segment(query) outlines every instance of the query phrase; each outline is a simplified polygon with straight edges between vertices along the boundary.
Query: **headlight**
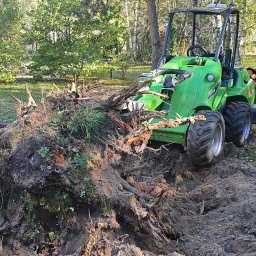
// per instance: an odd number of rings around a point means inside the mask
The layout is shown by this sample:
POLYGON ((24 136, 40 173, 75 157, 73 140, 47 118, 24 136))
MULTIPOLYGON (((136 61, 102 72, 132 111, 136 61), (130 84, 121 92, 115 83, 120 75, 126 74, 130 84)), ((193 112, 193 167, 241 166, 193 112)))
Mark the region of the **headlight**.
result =
POLYGON ((207 75, 207 79, 209 82, 213 82, 215 80, 215 76, 213 74, 209 74, 207 75))
POLYGON ((141 102, 129 100, 127 104, 127 106, 128 110, 132 112, 133 111, 144 110, 146 108, 146 104, 141 102))

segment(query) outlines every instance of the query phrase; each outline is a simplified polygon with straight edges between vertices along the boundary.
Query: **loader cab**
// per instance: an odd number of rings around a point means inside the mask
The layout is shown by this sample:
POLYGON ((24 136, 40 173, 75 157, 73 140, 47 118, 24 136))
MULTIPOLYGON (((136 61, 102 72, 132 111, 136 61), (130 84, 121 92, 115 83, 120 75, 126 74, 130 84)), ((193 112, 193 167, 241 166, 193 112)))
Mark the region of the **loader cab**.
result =
POLYGON ((232 84, 235 86, 237 78, 236 72, 234 68, 238 45, 239 12, 238 8, 232 7, 228 7, 223 4, 211 4, 204 8, 177 8, 171 11, 165 37, 162 55, 159 61, 158 66, 159 68, 166 63, 170 61, 177 56, 183 56, 195 60, 200 58, 203 60, 208 59, 214 61, 217 65, 221 65, 221 72, 220 76, 224 86, 227 84, 230 79, 234 80, 232 84))

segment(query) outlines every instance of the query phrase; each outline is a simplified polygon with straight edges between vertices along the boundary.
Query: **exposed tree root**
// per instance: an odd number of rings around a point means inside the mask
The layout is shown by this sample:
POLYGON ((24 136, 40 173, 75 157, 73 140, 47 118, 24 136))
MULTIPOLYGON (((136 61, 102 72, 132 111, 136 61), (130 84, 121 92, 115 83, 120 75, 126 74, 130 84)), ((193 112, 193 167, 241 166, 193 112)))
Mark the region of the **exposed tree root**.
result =
POLYGON ((82 256, 90 256, 93 248, 98 241, 101 235, 102 229, 108 227, 108 223, 107 222, 103 220, 99 220, 98 223, 89 230, 88 229, 89 236, 87 240, 86 245, 83 252, 82 256))
POLYGON ((137 95, 138 91, 152 82, 152 80, 148 80, 143 83, 139 83, 137 82, 132 86, 124 89, 120 91, 121 92, 117 95, 115 94, 110 97, 109 98, 103 105, 106 109, 113 110, 118 110, 122 109, 122 107, 130 97, 137 95))
POLYGON ((155 124, 152 124, 148 122, 144 122, 138 129, 131 129, 131 127, 119 118, 113 114, 111 114, 110 119, 117 125, 121 128, 130 131, 127 135, 122 138, 117 138, 111 145, 120 150, 120 148, 123 152, 130 153, 140 153, 145 150, 147 144, 152 136, 153 130, 161 128, 172 128, 183 125, 196 122, 195 121, 205 120, 204 116, 201 115, 197 116, 183 118, 179 118, 175 120, 166 120, 166 119, 155 124))
MULTIPOLYGON (((113 209, 106 218, 102 217, 102 210, 97 211, 101 213, 100 218, 94 217, 91 223, 87 225, 83 237, 87 235, 85 245, 81 247, 81 242, 79 249, 82 256, 97 255, 143 255, 142 250, 134 245, 123 242, 130 237, 125 234, 119 234, 120 229, 118 221, 123 225, 127 224, 131 229, 130 234, 136 235, 136 240, 147 238, 152 247, 163 248, 172 240, 176 240, 179 236, 175 226, 169 216, 164 215, 157 210, 170 192, 167 182, 153 181, 157 185, 152 185, 144 181, 139 182, 131 179, 137 175, 129 175, 135 171, 150 168, 150 163, 142 164, 138 159, 142 156, 155 129, 176 127, 180 125, 189 124, 199 120, 204 120, 204 116, 197 116, 167 121, 165 112, 138 110, 126 113, 121 110, 123 105, 127 103, 130 97, 141 93, 140 89, 146 86, 150 81, 140 84, 136 84, 132 87, 126 88, 117 95, 112 96, 107 100, 98 102, 97 108, 107 113, 111 124, 110 133, 95 140, 95 146, 82 138, 75 138, 68 130, 62 131, 63 123, 55 125, 54 135, 35 128, 42 128, 50 119, 48 115, 59 113, 60 110, 68 113, 67 119, 80 107, 89 106, 88 102, 95 102, 95 98, 91 100, 89 92, 101 85, 90 85, 79 89, 74 85, 67 91, 63 93, 58 89, 47 97, 43 105, 37 105, 31 98, 26 105, 17 98, 20 120, 24 121, 22 128, 27 131, 29 127, 34 130, 34 135, 21 140, 16 147, 12 148, 8 162, 10 171, 11 181, 23 189, 47 198, 51 199, 56 192, 68 194, 74 200, 74 204, 68 208, 68 213, 75 214, 80 204, 86 205, 87 200, 98 206, 100 200, 107 200, 113 209), (129 164, 127 168, 122 168, 122 161, 132 161, 135 155, 139 164, 135 166, 129 164), (83 198, 86 192, 94 194, 91 199, 83 198), (159 118, 160 122, 156 123, 151 123, 152 118, 159 118), (110 237, 105 234, 113 231, 118 232, 110 237), (88 155, 92 155, 92 159, 87 160, 88 155), (120 173, 125 172, 125 179, 120 173)), ((40 243, 45 247, 55 246, 55 242, 49 241, 40 243)), ((163 171, 172 171, 168 161, 163 171)), ((165 95, 152 93, 156 97, 166 99, 165 95)), ((161 168, 155 158, 155 169, 161 168)), ((152 155, 158 159, 156 150, 152 155)), ((8 193, 8 191, 1 191, 0 195, 8 193)), ((28 98, 33 96, 27 91, 28 98)), ((39 210, 44 206, 39 204, 39 210)), ((2 202, 3 206, 9 202, 2 202)))

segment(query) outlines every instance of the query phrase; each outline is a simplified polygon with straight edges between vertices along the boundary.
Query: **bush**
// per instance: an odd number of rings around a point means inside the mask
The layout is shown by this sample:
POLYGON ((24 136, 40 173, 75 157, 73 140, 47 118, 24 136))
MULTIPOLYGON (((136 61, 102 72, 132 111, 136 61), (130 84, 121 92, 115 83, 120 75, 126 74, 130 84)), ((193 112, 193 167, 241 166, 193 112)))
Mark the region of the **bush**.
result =
POLYGON ((14 82, 16 77, 17 71, 18 70, 14 68, 10 68, 8 69, 3 67, 1 68, 0 69, 0 82, 11 83, 9 82, 14 82))
POLYGON ((132 59, 131 53, 127 52, 124 52, 120 54, 114 58, 114 62, 117 67, 121 70, 121 78, 124 79, 127 71, 130 65, 134 64, 134 63, 132 59))
POLYGON ((110 74, 111 70, 116 70, 117 68, 117 67, 111 64, 106 62, 96 61, 90 64, 87 64, 83 69, 83 70, 81 74, 82 77, 110 77, 110 74))

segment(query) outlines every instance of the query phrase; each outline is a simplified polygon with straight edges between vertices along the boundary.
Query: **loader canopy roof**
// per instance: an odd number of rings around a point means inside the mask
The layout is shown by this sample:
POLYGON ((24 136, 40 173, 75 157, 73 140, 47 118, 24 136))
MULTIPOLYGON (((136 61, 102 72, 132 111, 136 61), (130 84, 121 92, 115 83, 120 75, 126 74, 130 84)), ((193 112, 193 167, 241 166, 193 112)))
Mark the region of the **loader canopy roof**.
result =
POLYGON ((176 8, 170 11, 170 15, 165 37, 162 55, 159 61, 159 65, 165 62, 168 56, 187 56, 192 57, 197 56, 213 58, 215 62, 220 61, 223 67, 226 66, 231 70, 231 78, 234 67, 235 59, 238 46, 239 16, 239 10, 234 6, 227 7, 225 4, 211 4, 206 7, 180 8, 176 8))
POLYGON ((170 14, 177 13, 187 13, 189 12, 195 14, 215 15, 225 15, 230 9, 231 13, 231 14, 235 14, 239 12, 239 11, 237 8, 233 7, 217 8, 211 7, 195 7, 193 8, 176 8, 172 10, 171 10, 170 14))

